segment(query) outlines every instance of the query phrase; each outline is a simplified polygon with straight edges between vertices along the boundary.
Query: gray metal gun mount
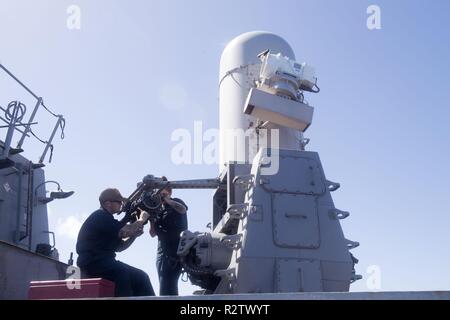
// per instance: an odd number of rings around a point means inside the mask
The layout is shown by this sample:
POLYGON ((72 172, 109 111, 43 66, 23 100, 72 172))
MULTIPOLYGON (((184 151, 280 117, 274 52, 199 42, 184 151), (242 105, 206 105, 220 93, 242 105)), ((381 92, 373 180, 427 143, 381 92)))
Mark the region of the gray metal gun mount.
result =
POLYGON ((355 274, 354 267, 357 261, 350 252, 358 243, 345 239, 339 221, 348 217, 349 213, 335 208, 331 194, 341 186, 326 179, 317 152, 285 150, 277 150, 278 172, 265 174, 274 158, 269 156, 271 149, 262 149, 257 155, 252 165, 230 163, 218 179, 208 179, 167 182, 149 175, 144 178, 140 189, 149 189, 163 188, 169 184, 172 188, 212 188, 216 190, 213 201, 213 232, 199 232, 183 231, 177 253, 192 283, 204 288, 206 293, 262 293, 285 292, 342 292, 349 291, 350 284, 362 277, 355 274))

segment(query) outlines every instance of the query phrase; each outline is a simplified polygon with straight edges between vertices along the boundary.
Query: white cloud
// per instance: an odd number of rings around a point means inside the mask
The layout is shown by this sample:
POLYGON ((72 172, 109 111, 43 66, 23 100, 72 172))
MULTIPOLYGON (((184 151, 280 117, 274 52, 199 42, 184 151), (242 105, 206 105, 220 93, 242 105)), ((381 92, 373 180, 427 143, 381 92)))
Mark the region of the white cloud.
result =
POLYGON ((82 220, 77 217, 72 215, 66 218, 59 218, 57 223, 56 232, 57 236, 65 237, 76 240, 80 229, 82 224, 82 220))
POLYGON ((186 90, 182 85, 171 83, 173 84, 166 84, 160 88, 159 94, 159 98, 164 107, 170 110, 181 110, 187 108, 189 98, 186 90))

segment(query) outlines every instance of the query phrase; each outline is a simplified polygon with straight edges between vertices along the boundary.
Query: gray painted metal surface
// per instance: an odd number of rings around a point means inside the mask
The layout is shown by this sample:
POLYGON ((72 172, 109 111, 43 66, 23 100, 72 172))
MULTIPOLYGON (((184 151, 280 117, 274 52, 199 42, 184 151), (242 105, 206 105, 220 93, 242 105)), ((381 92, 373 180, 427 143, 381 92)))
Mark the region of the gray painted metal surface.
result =
POLYGON ((0 299, 27 299, 28 295, 28 290, 30 281, 49 280, 59 280, 66 279, 66 274, 68 265, 58 261, 29 251, 7 243, 0 240, 0 299))
POLYGON ((45 186, 35 189, 35 186, 37 186, 45 181, 45 177, 43 169, 34 169, 30 165, 30 161, 20 155, 13 155, 9 157, 16 164, 12 167, 0 170, 0 240, 16 244, 21 247, 34 251, 37 244, 42 243, 49 244, 47 207, 37 199, 45 197, 45 186))
POLYGON ((244 113, 252 116, 264 121, 269 121, 286 127, 295 129, 303 132, 308 128, 312 121, 314 108, 303 103, 288 99, 281 99, 277 96, 256 88, 251 88, 247 99, 245 105, 244 113))
MULTIPOLYGON (((255 158, 251 173, 253 178, 246 193, 245 202, 249 209, 241 218, 237 233, 242 235, 241 245, 234 253, 229 267, 235 270, 234 279, 228 279, 233 293, 272 292, 309 292, 332 291, 348 291, 352 280, 353 262, 338 219, 329 215, 335 208, 330 193, 328 181, 325 177, 318 154, 313 152, 286 150, 279 150, 279 169, 276 175, 264 175, 261 170, 266 167, 268 150, 262 149, 255 158)), ((273 157, 272 162, 277 161, 273 157)))
MULTIPOLYGON (((244 165, 230 164, 224 178, 227 182, 227 205, 220 220, 214 224, 214 231, 210 233, 183 232, 178 253, 183 259, 187 271, 198 284, 214 294, 224 294, 286 292, 342 292, 349 291, 350 283, 355 280, 354 267, 355 261, 349 251, 358 243, 345 239, 339 220, 349 217, 347 212, 336 209, 330 193, 338 189, 339 185, 326 179, 318 154, 314 152, 282 150, 271 158, 267 156, 272 150, 262 148, 255 158, 252 166, 244 165), (274 174, 265 170, 276 161, 279 161, 279 170, 274 174), (220 283, 215 286, 210 282, 212 275, 220 278, 220 283), (225 268, 218 267, 225 265, 223 261, 229 261, 229 265, 225 268), (193 253, 197 258, 189 258, 193 253)), ((219 209, 212 218, 216 220, 219 209)))

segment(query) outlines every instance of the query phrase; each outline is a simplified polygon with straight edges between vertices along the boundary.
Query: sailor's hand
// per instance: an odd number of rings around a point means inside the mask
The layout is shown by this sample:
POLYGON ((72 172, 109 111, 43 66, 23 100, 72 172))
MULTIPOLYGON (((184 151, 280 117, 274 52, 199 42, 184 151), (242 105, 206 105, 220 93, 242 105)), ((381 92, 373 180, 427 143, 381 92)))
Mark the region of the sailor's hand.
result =
POLYGON ((143 223, 139 221, 137 221, 135 225, 136 225, 133 234, 132 232, 133 237, 137 238, 138 237, 142 235, 144 233, 143 228, 143 223))
POLYGON ((166 205, 170 204, 171 199, 169 195, 167 194, 161 194, 161 200, 162 204, 166 204, 166 205))
POLYGON ((170 192, 165 189, 161 191, 160 195, 162 200, 167 201, 167 199, 170 199, 169 193, 170 192))
POLYGON ((148 212, 144 211, 142 211, 140 215, 140 217, 138 221, 140 221, 144 223, 149 219, 150 215, 148 212))

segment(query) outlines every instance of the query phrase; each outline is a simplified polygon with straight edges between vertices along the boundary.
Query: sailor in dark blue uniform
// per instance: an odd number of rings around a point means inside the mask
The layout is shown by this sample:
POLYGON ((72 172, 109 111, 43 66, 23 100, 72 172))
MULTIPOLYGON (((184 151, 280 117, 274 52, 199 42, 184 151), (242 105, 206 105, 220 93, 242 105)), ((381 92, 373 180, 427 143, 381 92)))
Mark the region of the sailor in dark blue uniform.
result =
MULTIPOLYGON (((177 253, 178 244, 180 240, 180 233, 187 229, 187 206, 181 199, 175 198, 171 198, 172 192, 172 188, 168 187, 160 192, 163 200, 163 210, 158 215, 157 219, 151 222, 150 234, 153 238, 156 234, 158 237, 158 244, 156 265, 158 273, 160 285, 160 295, 178 295, 178 282, 182 269, 177 253)), ((168 178, 162 177, 165 182, 168 178)))
POLYGON ((99 277, 115 282, 115 295, 119 297, 132 296, 146 296, 155 295, 148 275, 143 271, 116 260, 116 256, 115 252, 123 251, 129 247, 137 237, 143 233, 143 226, 150 215, 146 212, 141 212, 140 219, 133 223, 128 224, 129 221, 128 216, 120 221, 114 219, 113 215, 121 212, 121 208, 125 199, 121 195, 117 189, 110 188, 103 191, 99 198, 101 208, 92 213, 83 224, 79 232, 76 247, 78 255, 77 264, 83 272, 87 273, 89 277, 99 277))

